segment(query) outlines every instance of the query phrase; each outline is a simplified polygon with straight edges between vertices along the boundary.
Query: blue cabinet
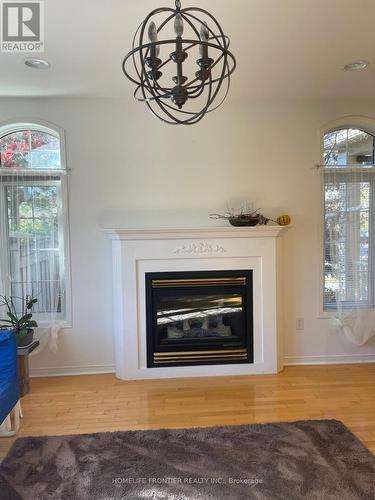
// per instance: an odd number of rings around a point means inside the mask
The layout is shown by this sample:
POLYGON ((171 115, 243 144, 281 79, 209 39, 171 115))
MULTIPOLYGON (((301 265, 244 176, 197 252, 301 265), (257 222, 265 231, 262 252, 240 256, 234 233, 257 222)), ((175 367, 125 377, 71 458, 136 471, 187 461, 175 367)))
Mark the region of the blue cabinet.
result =
POLYGON ((0 330, 0 423, 1 425, 8 415, 16 405, 19 399, 18 375, 17 358, 17 348, 15 336, 9 330, 0 330))

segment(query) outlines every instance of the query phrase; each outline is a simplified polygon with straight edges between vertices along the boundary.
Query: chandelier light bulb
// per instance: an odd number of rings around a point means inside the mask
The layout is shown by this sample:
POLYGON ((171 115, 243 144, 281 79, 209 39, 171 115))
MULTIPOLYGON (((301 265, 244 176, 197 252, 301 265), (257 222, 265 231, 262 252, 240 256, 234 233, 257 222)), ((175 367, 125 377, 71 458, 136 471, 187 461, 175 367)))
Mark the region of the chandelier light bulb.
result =
MULTIPOLYGON (((155 21, 151 21, 148 28, 148 37, 150 41, 154 43, 158 41, 157 28, 155 23, 153 22, 155 21)), ((160 47, 161 46, 157 45, 155 47, 155 53, 156 57, 159 55, 160 51, 160 47)))
MULTIPOLYGON (((201 24, 200 33, 200 40, 203 42, 208 42, 209 38, 209 32, 208 28, 207 23, 203 23, 201 24)), ((199 51, 200 55, 202 58, 207 57, 207 46, 201 45, 199 47, 199 51)))
POLYGON ((200 35, 201 42, 202 41, 207 42, 209 39, 209 30, 206 22, 205 22, 201 24, 200 35))
POLYGON ((149 25, 148 32, 148 36, 150 41, 152 42, 156 42, 158 39, 157 34, 157 30, 156 25, 152 20, 149 25))
POLYGON ((175 16, 174 29, 177 36, 177 37, 181 37, 184 31, 184 26, 183 19, 180 13, 175 16))

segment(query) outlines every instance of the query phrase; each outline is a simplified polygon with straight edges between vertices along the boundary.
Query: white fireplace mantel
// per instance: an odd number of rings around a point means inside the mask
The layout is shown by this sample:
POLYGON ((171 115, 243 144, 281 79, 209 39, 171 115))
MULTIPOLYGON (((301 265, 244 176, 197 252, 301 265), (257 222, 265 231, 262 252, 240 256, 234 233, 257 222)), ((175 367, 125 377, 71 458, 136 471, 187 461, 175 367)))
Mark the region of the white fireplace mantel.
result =
POLYGON ((154 239, 158 240, 163 239, 208 238, 254 238, 277 237, 290 226, 276 226, 264 225, 266 226, 244 227, 220 227, 198 228, 165 228, 155 229, 151 228, 143 229, 103 229, 103 232, 107 234, 109 238, 119 240, 141 240, 154 239))
POLYGON ((105 229, 104 231, 112 242, 114 322, 116 371, 118 377, 125 380, 159 378, 276 373, 283 368, 283 351, 281 275, 281 236, 287 228, 279 226, 259 226, 255 227, 233 227, 141 229, 105 229), (151 368, 147 367, 146 330, 145 275, 149 272, 184 271, 237 270, 250 269, 253 273, 254 363, 217 365, 165 367, 151 368))

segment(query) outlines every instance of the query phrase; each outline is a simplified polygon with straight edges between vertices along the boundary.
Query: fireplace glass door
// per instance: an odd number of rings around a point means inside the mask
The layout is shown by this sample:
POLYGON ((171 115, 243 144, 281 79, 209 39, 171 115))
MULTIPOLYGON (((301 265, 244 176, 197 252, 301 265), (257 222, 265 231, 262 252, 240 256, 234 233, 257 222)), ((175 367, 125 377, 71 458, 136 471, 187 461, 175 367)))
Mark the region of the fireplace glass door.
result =
POLYGON ((222 271, 171 273, 146 273, 147 300, 146 304, 148 351, 148 365, 153 366, 252 362, 252 271, 239 271, 222 271))

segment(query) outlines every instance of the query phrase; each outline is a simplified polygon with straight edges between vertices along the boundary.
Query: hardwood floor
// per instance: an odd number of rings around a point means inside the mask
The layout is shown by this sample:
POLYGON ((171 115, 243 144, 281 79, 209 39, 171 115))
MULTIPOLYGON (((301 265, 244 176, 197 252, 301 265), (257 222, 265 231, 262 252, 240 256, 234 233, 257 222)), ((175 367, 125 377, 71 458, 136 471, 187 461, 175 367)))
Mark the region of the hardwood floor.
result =
MULTIPOLYGON (((182 379, 124 382, 116 379, 114 375, 78 376, 31 379, 31 393, 22 399, 24 418, 18 436, 87 433, 105 431, 221 425, 297 420, 302 419, 338 419, 345 423, 362 441, 368 448, 375 452, 375 364, 351 365, 288 367, 279 375, 182 379)), ((0 460, 4 457, 14 438, 0 438, 0 460)))

